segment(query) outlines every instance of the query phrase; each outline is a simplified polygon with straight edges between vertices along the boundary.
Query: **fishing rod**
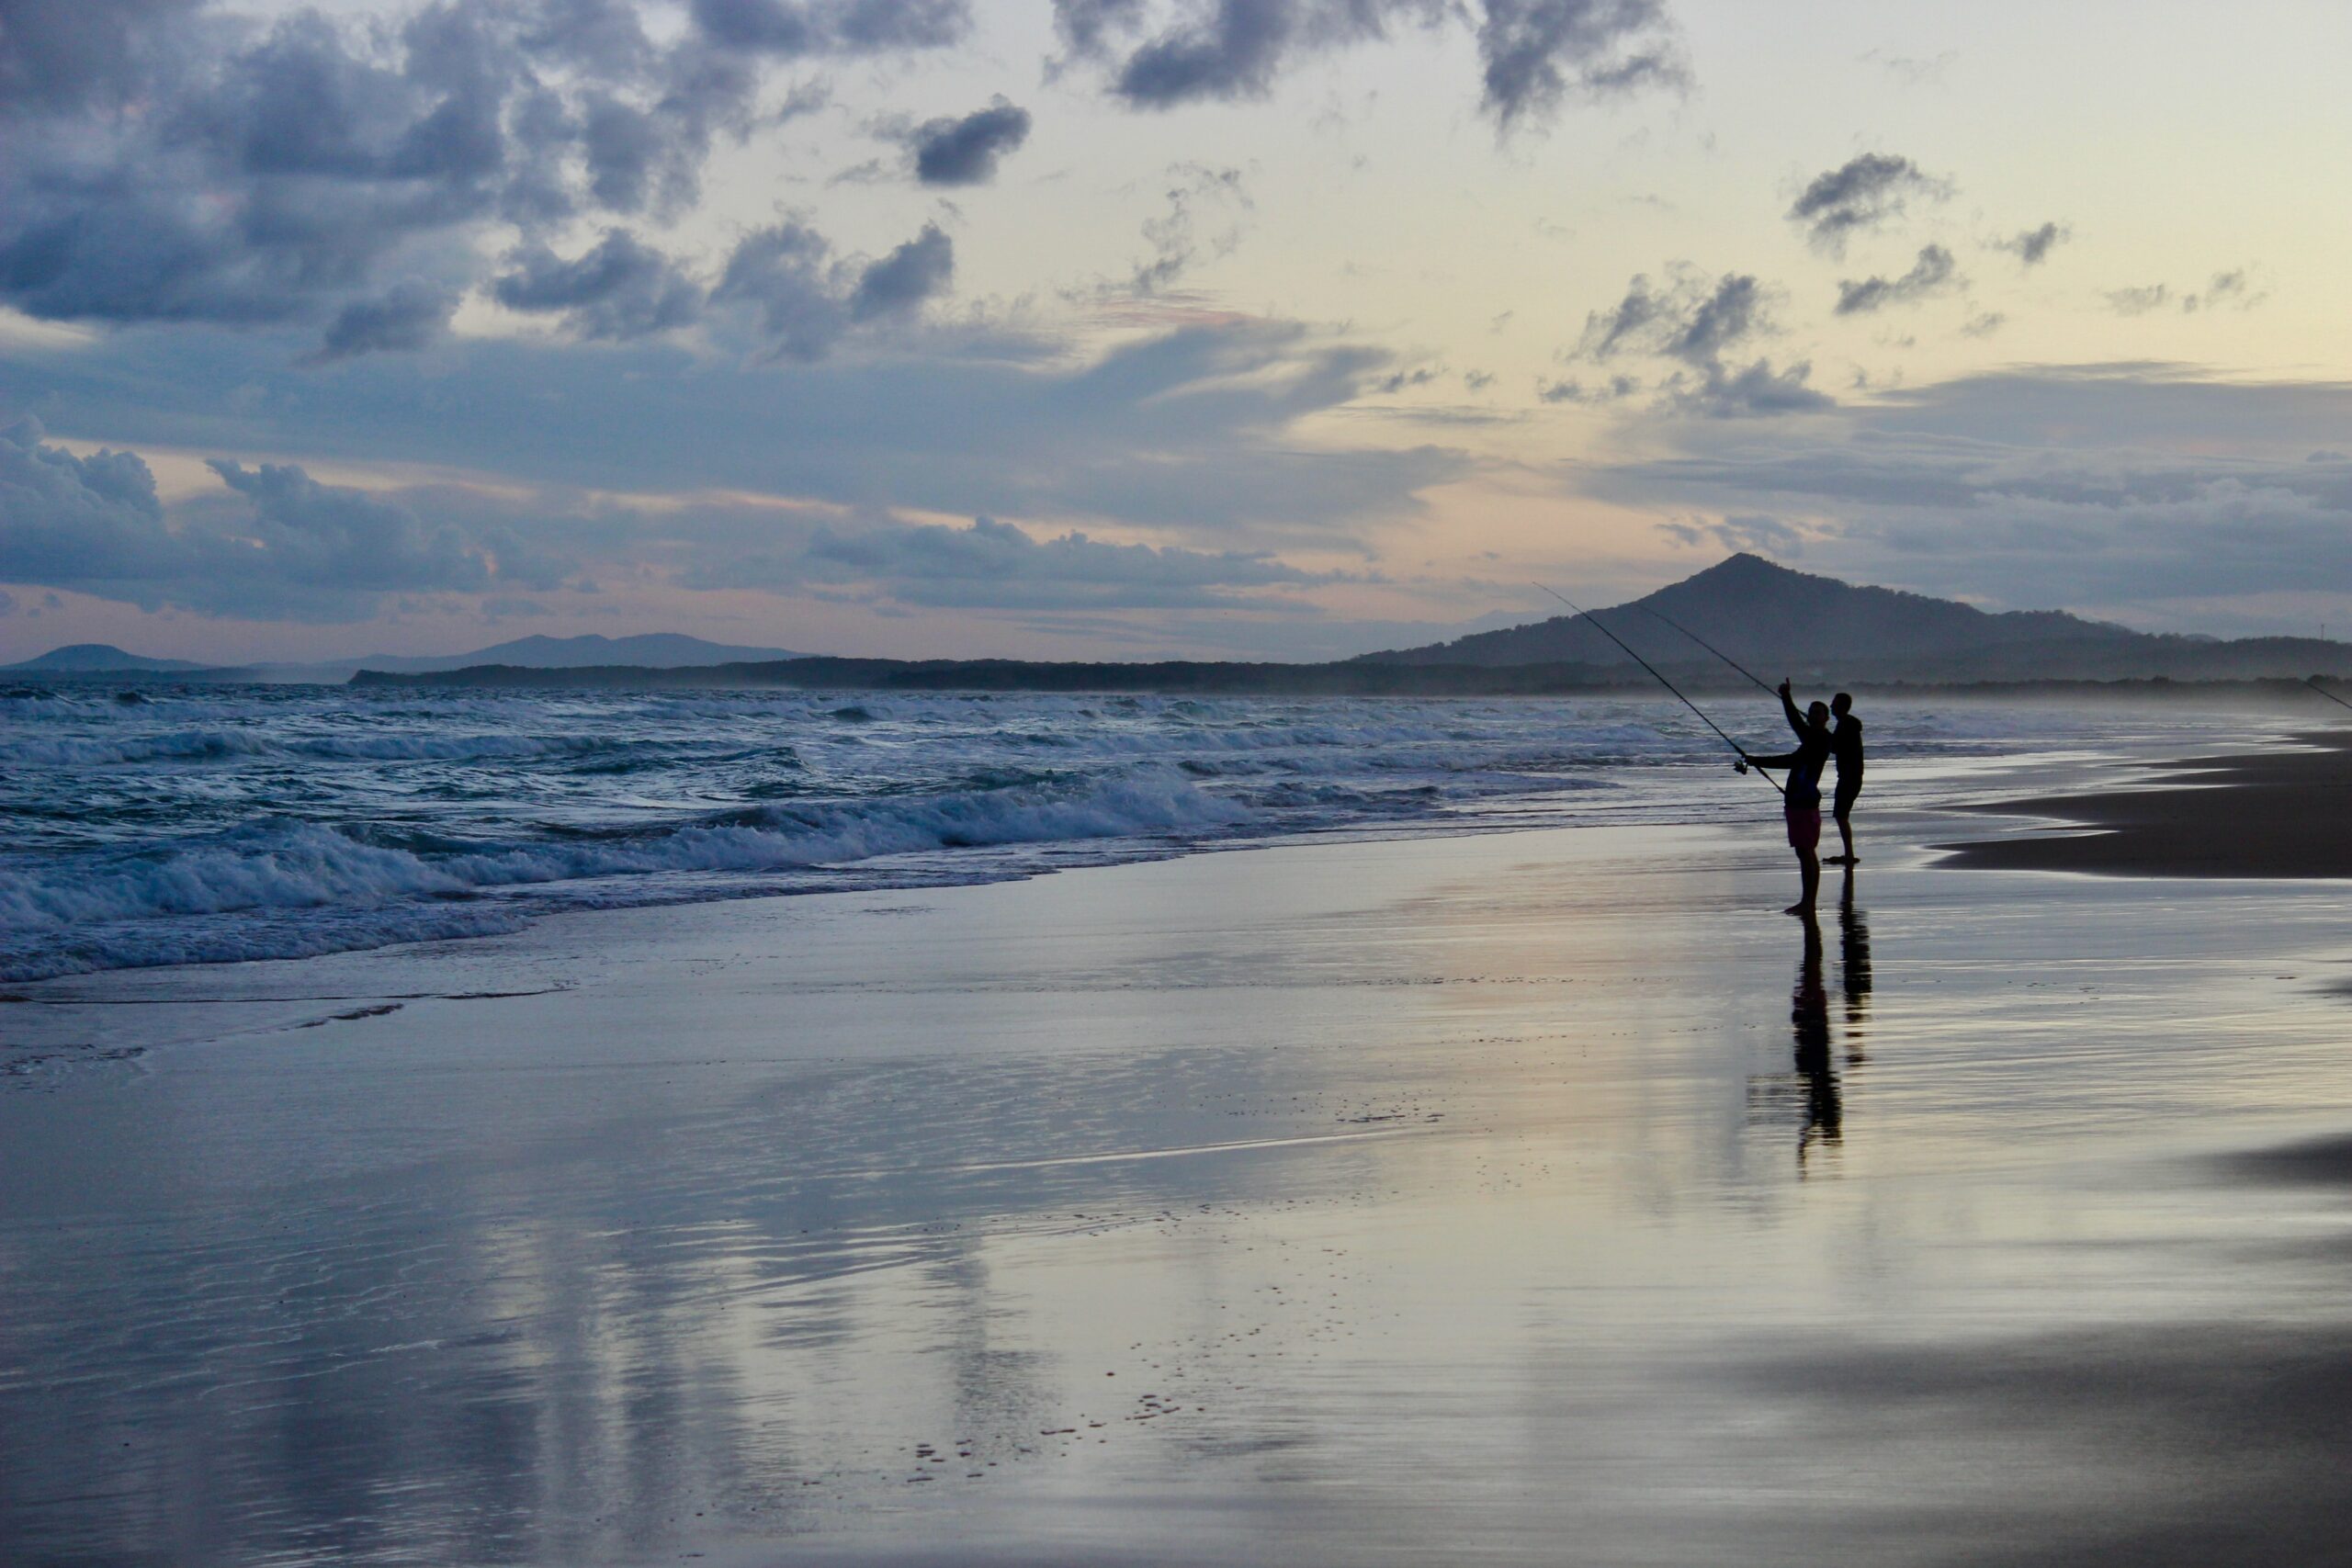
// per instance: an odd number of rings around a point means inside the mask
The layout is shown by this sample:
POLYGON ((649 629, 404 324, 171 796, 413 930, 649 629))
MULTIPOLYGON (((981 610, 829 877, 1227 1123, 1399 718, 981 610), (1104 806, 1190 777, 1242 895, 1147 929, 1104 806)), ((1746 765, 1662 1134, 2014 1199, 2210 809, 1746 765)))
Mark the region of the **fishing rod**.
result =
MULTIPOLYGON (((1564 595, 1539 581, 1535 585, 1568 607, 1623 650, 1678 698, 1746 762, 1748 755, 1741 746, 1659 671, 1622 639, 1564 595)), ((1758 775, 1785 796, 1786 789, 1776 780, 1758 770, 1758 775)))
POLYGON ((2301 683, 2307 685, 2318 694, 2326 699, 2348 709, 2352 709, 2352 703, 2332 694, 2318 685, 2316 681, 2307 677, 2301 683))
POLYGON ((1667 625, 1710 652, 1766 692, 1778 695, 1778 689, 1770 685, 1720 649, 1670 618, 1646 605, 1634 605, 1667 625))

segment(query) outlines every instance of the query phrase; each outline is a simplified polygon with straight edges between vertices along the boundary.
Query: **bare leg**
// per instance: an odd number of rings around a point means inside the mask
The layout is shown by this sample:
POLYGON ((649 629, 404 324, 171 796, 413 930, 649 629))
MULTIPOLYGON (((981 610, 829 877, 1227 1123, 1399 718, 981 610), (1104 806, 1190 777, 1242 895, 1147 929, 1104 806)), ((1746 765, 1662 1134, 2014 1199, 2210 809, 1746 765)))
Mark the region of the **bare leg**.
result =
POLYGON ((1835 811, 1835 822, 1841 837, 1843 851, 1841 855, 1832 858, 1829 863, 1851 865, 1859 863, 1854 851, 1850 818, 1851 806, 1848 805, 1835 811))
POLYGON ((1797 852, 1801 871, 1801 897, 1799 902, 1789 907, 1782 912, 1793 915, 1811 916, 1815 909, 1820 877, 1820 861, 1816 852, 1801 850, 1797 852))

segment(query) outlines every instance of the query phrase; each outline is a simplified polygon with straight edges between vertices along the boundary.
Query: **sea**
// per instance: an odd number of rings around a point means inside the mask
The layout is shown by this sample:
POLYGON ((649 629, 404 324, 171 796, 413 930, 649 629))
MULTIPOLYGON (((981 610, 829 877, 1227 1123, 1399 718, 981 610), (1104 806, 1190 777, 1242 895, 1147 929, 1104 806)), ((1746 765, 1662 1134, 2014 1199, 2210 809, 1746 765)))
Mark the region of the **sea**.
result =
MULTIPOLYGON (((1774 820, 1778 802, 1761 779, 1735 775, 1724 743, 1673 699, 1203 699, 1117 695, 466 692, 286 685, 75 684, 0 692, 0 980, 17 982, 136 966, 278 958, 509 932, 560 910, 978 882, 1321 836, 1481 831, 1590 823, 1774 820)), ((2027 757, 2122 755, 2213 728, 2209 716, 1956 702, 1867 705, 1873 805, 1934 805, 1984 794, 1985 769, 2027 757)), ((1791 743, 1770 698, 1709 698, 1713 717, 1760 752, 1791 743)))

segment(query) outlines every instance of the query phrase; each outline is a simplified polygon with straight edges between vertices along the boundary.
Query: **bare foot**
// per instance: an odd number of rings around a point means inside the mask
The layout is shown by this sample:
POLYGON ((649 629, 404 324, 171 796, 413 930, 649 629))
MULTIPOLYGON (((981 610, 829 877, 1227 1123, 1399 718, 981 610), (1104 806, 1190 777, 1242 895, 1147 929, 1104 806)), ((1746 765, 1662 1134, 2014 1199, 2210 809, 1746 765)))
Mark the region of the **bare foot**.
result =
POLYGON ((1859 855, 1848 855, 1825 857, 1823 863, 1829 865, 1854 865, 1859 863, 1859 855))
POLYGON ((1800 903, 1787 907, 1781 913, 1793 916, 1811 916, 1815 911, 1815 907, 1809 904, 1800 903))

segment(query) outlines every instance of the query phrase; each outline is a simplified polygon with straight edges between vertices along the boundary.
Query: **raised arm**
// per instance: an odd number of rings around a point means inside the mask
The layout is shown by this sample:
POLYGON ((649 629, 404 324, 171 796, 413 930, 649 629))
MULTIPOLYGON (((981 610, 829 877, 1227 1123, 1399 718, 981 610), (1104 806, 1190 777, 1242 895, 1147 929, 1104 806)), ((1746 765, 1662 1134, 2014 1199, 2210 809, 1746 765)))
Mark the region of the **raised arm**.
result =
POLYGON ((1790 682, 1784 679, 1778 688, 1778 694, 1782 703, 1784 716, 1792 730, 1802 743, 1808 739, 1808 731, 1803 716, 1793 701, 1790 682))

